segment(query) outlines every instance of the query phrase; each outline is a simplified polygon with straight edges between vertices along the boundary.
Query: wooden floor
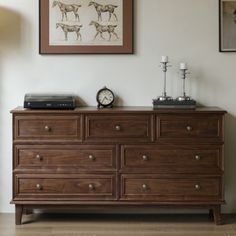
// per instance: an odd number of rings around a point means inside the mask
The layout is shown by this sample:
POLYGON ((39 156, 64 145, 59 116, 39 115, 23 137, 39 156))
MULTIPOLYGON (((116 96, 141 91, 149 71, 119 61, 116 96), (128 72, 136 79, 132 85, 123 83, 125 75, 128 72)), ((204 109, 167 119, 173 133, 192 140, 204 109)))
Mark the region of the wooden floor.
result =
POLYGON ((0 236, 173 236, 236 236, 236 216, 228 215, 223 217, 225 224, 217 227, 213 222, 208 219, 207 215, 82 215, 60 214, 43 214, 24 216, 23 219, 23 225, 19 226, 14 226, 14 214, 0 214, 0 236))

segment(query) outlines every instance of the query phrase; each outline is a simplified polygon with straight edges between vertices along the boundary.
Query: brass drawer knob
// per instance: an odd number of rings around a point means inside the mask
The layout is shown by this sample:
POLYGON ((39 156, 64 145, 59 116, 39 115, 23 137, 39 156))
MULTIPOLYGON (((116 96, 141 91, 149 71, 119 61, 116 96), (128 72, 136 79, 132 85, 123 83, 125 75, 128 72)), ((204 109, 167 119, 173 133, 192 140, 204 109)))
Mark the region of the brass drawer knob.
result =
POLYGON ((90 191, 94 191, 95 190, 95 186, 93 184, 89 184, 89 186, 88 186, 90 191))
POLYGON ((142 184, 142 188, 145 192, 146 191, 148 190, 148 186, 146 184, 142 184))
POLYGON ((202 187, 198 184, 196 184, 195 187, 196 190, 200 190, 201 188, 202 187))
POLYGON ((37 153, 36 158, 38 161, 42 161, 43 159, 44 158, 40 155, 38 154, 37 153))
POLYGON ((94 161, 97 159, 92 155, 89 155, 89 160, 94 161))
POLYGON ((46 125, 45 128, 44 126, 45 131, 50 132, 51 130, 51 128, 50 127, 46 125))
POLYGON ((39 184, 37 184, 36 187, 38 190, 42 190, 43 189, 41 185, 39 184))
POLYGON ((201 160, 201 157, 198 155, 196 155, 195 158, 197 161, 201 160))
POLYGON ((147 155, 143 155, 142 158, 143 161, 148 161, 148 156, 147 155))
POLYGON ((186 130, 190 132, 191 131, 194 129, 190 126, 188 126, 187 125, 186 130))
POLYGON ((115 128, 116 131, 121 131, 121 126, 120 125, 116 125, 115 128))

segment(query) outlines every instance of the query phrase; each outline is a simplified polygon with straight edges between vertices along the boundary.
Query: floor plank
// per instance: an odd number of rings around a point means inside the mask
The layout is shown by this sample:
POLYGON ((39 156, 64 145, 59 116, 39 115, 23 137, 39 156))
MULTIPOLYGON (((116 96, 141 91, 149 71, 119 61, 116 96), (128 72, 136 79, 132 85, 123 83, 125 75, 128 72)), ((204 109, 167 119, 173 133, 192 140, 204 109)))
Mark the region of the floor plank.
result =
POLYGON ((217 227, 213 222, 208 219, 207 215, 124 215, 97 215, 58 214, 38 214, 23 216, 23 225, 15 226, 14 221, 14 214, 0 214, 0 236, 236 236, 236 215, 225 215, 225 224, 217 227))

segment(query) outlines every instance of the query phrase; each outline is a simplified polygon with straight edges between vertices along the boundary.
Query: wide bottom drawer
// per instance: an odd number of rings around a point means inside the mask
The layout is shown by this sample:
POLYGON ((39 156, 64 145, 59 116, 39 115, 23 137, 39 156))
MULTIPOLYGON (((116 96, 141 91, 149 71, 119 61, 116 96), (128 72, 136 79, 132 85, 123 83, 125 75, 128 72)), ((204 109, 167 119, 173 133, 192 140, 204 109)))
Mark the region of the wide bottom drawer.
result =
POLYGON ((162 201, 166 202, 171 201, 213 201, 211 200, 218 201, 216 200, 223 201, 222 190, 222 181, 220 177, 191 177, 185 178, 177 176, 175 177, 167 177, 151 175, 130 175, 122 175, 121 196, 122 200, 144 200, 162 201))
POLYGON ((14 200, 53 200, 51 199, 60 200, 114 200, 116 197, 116 179, 115 175, 110 174, 98 175, 70 175, 44 174, 39 175, 29 174, 16 174, 15 177, 14 196, 14 200))

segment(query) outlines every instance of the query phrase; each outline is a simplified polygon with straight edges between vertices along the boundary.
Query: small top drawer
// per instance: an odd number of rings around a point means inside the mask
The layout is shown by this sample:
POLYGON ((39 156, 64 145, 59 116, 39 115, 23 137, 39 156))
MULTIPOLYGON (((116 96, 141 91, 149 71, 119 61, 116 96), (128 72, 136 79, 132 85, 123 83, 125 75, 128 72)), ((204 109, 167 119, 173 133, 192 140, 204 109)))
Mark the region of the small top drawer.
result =
POLYGON ((223 137, 222 124, 222 117, 215 115, 205 115, 197 115, 191 116, 185 115, 157 116, 157 138, 165 138, 192 139, 214 139, 218 141, 222 141, 223 137))
POLYGON ((63 139, 81 139, 80 116, 45 116, 47 115, 35 116, 29 116, 16 116, 14 120, 14 139, 56 139, 54 140, 63 139))
POLYGON ((152 141, 152 116, 146 115, 100 115, 102 116, 94 115, 87 115, 86 118, 86 128, 85 139, 91 141, 103 142, 106 141, 136 141, 152 141))

